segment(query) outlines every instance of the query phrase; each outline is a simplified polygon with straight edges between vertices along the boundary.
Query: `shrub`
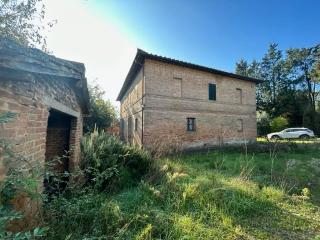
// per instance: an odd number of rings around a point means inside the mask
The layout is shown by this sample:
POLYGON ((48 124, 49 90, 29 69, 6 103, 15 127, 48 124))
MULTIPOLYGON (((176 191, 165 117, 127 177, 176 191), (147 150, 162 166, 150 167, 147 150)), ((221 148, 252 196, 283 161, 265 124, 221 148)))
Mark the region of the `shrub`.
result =
POLYGON ((88 86, 89 90, 90 101, 89 104, 90 116, 84 118, 84 132, 90 132, 94 131, 94 128, 97 127, 100 129, 105 129, 115 125, 114 124, 118 122, 117 115, 117 111, 116 109, 109 100, 104 100, 104 96, 105 92, 103 91, 99 85, 95 85, 91 86, 90 85, 88 86))
POLYGON ((100 191, 104 190, 112 184, 112 187, 117 187, 125 185, 127 186, 140 179, 148 170, 151 162, 148 153, 137 147, 124 144, 117 138, 106 133, 107 132, 94 130, 94 131, 83 138, 81 144, 82 150, 81 169, 83 169, 88 184, 93 185, 100 191))
POLYGON ((275 132, 280 131, 287 127, 288 126, 288 122, 286 118, 280 116, 275 118, 271 121, 270 125, 271 129, 271 130, 275 132))
POLYGON ((263 136, 271 132, 270 124, 270 119, 267 113, 265 112, 258 112, 257 115, 257 130, 258 136, 263 136))
POLYGON ((303 121, 303 126, 308 128, 314 131, 316 135, 319 135, 320 133, 320 112, 313 111, 313 110, 309 108, 311 107, 307 107, 305 111, 304 110, 303 121))
POLYGON ((95 233, 101 237, 103 234, 103 230, 107 228, 108 224, 104 224, 102 207, 106 198, 105 194, 96 194, 88 193, 76 197, 68 198, 61 196, 54 198, 50 203, 46 205, 46 223, 50 226, 50 230, 46 239, 82 239, 84 236, 95 233), (68 238, 65 236, 71 236, 68 238))

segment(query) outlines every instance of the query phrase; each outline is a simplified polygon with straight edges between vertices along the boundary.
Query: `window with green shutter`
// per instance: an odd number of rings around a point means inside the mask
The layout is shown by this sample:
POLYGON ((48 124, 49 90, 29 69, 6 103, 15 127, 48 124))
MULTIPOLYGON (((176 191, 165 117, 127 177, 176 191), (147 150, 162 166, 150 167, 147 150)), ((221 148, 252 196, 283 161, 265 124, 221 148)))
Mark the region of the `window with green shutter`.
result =
POLYGON ((209 83, 209 100, 214 100, 215 102, 216 98, 216 84, 209 83))

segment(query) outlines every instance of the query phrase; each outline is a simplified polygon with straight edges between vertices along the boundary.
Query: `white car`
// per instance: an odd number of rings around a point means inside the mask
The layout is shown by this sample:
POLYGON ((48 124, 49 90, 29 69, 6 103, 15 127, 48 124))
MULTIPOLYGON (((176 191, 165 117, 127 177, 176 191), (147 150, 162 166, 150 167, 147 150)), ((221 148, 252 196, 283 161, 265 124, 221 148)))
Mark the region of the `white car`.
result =
POLYGON ((268 140, 287 139, 308 139, 315 136, 313 131, 307 128, 288 128, 279 132, 271 133, 267 135, 268 140))

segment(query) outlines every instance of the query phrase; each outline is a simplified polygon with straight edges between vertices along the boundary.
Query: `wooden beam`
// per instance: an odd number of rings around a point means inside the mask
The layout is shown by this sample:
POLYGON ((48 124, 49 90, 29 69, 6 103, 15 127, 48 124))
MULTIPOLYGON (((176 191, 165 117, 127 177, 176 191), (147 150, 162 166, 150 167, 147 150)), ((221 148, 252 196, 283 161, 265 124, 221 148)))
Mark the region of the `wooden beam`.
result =
POLYGON ((50 108, 52 108, 66 114, 77 118, 80 117, 80 113, 72 109, 57 101, 53 99, 48 97, 44 97, 44 103, 50 108))

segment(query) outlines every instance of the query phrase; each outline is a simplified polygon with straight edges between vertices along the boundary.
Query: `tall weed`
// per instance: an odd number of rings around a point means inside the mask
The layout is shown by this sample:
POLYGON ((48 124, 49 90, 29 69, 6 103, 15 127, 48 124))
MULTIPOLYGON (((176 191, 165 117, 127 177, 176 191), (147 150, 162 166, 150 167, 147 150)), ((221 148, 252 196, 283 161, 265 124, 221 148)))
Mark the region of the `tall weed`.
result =
POLYGON ((103 131, 93 130, 95 131, 83 137, 81 144, 82 151, 81 166, 80 166, 84 173, 88 184, 93 185, 100 191, 104 190, 111 187, 114 189, 123 186, 128 186, 140 179, 144 175, 146 174, 150 166, 151 161, 148 153, 136 146, 130 146, 123 143, 117 138, 108 134, 103 131))

